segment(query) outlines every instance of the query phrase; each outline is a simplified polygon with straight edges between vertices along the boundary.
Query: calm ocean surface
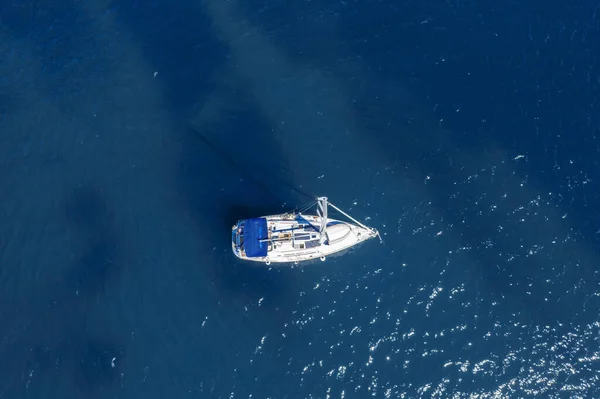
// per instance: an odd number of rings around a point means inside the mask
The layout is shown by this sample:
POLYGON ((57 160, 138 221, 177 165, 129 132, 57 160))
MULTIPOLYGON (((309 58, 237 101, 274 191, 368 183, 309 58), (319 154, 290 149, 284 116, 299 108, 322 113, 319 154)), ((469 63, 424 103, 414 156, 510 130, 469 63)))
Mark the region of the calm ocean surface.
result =
POLYGON ((600 168, 600 7, 596 1, 557 2, 427 1, 135 0, 35 1, 0 2, 0 398, 600 398, 600 168), (346 256, 295 268, 251 266, 235 260, 230 248, 230 225, 240 218, 272 213, 310 201, 300 192, 321 195, 383 232, 384 244, 371 240, 346 256))

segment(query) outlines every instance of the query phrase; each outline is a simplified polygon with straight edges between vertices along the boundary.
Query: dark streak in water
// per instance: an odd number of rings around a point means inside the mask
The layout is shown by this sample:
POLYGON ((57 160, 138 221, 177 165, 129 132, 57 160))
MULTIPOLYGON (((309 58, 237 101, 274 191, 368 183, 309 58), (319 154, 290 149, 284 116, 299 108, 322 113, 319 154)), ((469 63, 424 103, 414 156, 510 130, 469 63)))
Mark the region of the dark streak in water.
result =
MULTIPOLYGON (((89 186, 77 187, 65 203, 66 219, 81 235, 89 248, 68 268, 66 274, 53 283, 38 289, 35 296, 28 297, 26 302, 18 305, 21 311, 10 319, 4 319, 1 334, 3 338, 0 357, 11 360, 0 365, 1 397, 5 393, 24 395, 28 391, 42 389, 51 378, 60 378, 61 371, 67 371, 73 378, 72 382, 78 387, 81 395, 87 396, 112 384, 119 369, 111 365, 111 360, 116 357, 121 358, 125 348, 115 339, 93 327, 95 313, 107 289, 118 280, 123 259, 119 254, 117 240, 114 232, 112 215, 98 191, 89 186)), ((49 392, 39 392, 43 397, 49 392)))

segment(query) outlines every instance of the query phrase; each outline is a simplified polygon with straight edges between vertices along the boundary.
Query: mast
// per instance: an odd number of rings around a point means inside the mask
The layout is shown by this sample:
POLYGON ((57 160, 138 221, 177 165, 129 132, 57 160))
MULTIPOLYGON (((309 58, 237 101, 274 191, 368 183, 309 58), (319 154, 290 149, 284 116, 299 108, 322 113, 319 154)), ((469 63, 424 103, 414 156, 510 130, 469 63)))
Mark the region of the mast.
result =
POLYGON ((320 235, 320 243, 322 244, 327 240, 326 234, 326 230, 328 215, 327 209, 328 201, 327 197, 318 197, 317 200, 318 207, 317 210, 317 215, 321 218, 321 222, 319 231, 320 235))

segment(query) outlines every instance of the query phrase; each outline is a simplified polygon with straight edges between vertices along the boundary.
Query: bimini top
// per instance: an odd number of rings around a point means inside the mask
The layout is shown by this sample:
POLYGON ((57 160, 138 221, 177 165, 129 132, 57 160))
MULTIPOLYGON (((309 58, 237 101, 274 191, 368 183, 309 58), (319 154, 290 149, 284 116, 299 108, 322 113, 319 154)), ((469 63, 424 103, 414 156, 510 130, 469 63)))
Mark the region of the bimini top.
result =
POLYGON ((268 238, 268 230, 266 218, 252 218, 250 219, 245 219, 244 224, 244 229, 243 233, 244 237, 244 247, 246 256, 250 258, 267 256, 268 250, 268 241, 260 241, 268 238))

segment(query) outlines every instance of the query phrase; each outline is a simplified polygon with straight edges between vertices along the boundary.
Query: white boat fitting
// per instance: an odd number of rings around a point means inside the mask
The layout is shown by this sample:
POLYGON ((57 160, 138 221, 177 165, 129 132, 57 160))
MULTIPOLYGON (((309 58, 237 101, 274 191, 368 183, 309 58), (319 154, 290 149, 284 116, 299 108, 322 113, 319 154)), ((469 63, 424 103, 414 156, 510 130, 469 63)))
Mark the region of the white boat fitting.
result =
POLYGON ((325 261, 326 257, 348 249, 374 237, 381 239, 379 232, 374 228, 364 225, 328 201, 327 197, 319 197, 313 202, 293 211, 287 213, 240 220, 232 228, 232 251, 238 258, 249 261, 262 262, 268 265, 272 263, 297 263, 318 259, 325 261), (349 222, 328 218, 328 208, 334 209, 350 220, 349 222), (310 209, 316 206, 316 214, 304 214, 310 209))

